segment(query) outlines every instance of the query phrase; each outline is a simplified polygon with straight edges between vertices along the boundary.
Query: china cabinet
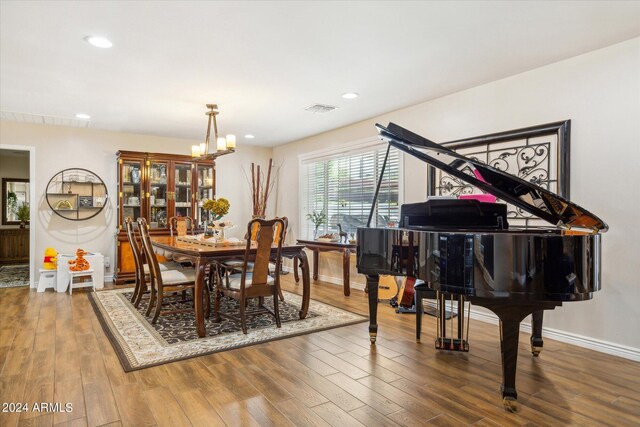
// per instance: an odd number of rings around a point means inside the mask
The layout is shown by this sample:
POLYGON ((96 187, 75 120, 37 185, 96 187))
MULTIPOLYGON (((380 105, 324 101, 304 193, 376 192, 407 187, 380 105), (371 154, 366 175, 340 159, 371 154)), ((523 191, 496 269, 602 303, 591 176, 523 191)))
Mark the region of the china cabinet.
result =
POLYGON ((207 218, 202 208, 202 200, 215 197, 215 160, 193 162, 191 156, 127 151, 118 151, 118 230, 116 240, 117 265, 115 272, 115 282, 119 284, 134 280, 135 265, 124 227, 124 219, 128 217, 135 219, 142 217, 146 218, 151 235, 169 235, 169 219, 175 216, 193 218, 198 228, 203 229, 203 219, 207 218))

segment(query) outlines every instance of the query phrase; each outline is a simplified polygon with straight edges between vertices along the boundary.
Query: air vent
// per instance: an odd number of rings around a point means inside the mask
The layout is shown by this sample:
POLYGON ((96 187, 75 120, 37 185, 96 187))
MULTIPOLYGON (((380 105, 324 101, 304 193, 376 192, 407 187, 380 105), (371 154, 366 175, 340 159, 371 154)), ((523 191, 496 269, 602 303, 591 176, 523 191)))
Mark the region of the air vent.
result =
POLYGON ((329 105, 319 104, 314 104, 305 108, 304 110, 309 112, 316 113, 327 113, 337 109, 337 107, 329 105))
POLYGON ((0 119, 10 121, 23 123, 46 124, 44 125, 61 126, 84 128, 88 128, 90 122, 87 120, 81 120, 73 118, 57 117, 15 112, 4 111, 0 111, 0 119))

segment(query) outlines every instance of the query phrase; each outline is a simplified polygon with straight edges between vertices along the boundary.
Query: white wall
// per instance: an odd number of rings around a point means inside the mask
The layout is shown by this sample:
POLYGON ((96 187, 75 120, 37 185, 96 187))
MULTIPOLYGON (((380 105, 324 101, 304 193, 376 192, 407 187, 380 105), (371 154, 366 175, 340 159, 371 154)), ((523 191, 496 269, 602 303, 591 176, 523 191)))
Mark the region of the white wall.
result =
MULTIPOLYGON (((610 231, 603 236, 602 290, 591 301, 567 304, 546 315, 546 327, 640 350, 640 336, 634 326, 640 319, 640 265, 638 261, 640 236, 638 221, 640 209, 640 169, 638 165, 640 158, 640 37, 631 40, 524 73, 404 109, 388 113, 356 124, 275 148, 274 161, 283 163, 276 213, 296 220, 300 203, 298 196, 298 155, 323 148, 337 147, 375 135, 374 123, 394 122, 436 141, 445 141, 568 119, 572 119, 571 140, 571 199, 604 219, 610 226, 610 231)), ((404 202, 424 201, 426 192, 426 164, 408 157, 405 161, 404 202)), ((320 274, 338 279, 340 275, 339 259, 325 254, 320 274)), ((293 222, 290 239, 295 239, 298 225, 293 222)))
MULTIPOLYGON (((1 183, 3 178, 16 178, 29 180, 29 153, 25 151, 23 155, 18 155, 14 154, 14 150, 0 150, 0 181, 1 183)), ((0 221, 0 228, 19 228, 19 225, 2 225, 0 221)))
MULTIPOLYGON (((120 150, 144 151, 174 154, 189 154, 191 146, 201 142, 197 141, 64 127, 19 123, 4 121, 0 123, 0 144, 35 146, 36 168, 35 188, 36 206, 31 209, 31 223, 36 223, 35 268, 37 273, 45 248, 51 246, 62 253, 73 253, 78 248, 93 251, 98 251, 111 258, 113 266, 115 259, 115 236, 117 224, 117 177, 116 152, 120 150), (68 221, 52 213, 44 197, 49 179, 61 169, 83 167, 96 173, 106 183, 109 194, 109 202, 102 213, 87 221, 68 221)), ((251 210, 249 190, 242 173, 242 168, 248 168, 253 160, 266 166, 272 149, 239 145, 236 153, 217 159, 217 195, 230 199, 231 209, 227 218, 238 224, 246 224, 251 217, 251 210)), ((244 235, 244 227, 239 227, 229 232, 229 236, 244 235)), ((113 269, 106 276, 114 274, 113 269)))

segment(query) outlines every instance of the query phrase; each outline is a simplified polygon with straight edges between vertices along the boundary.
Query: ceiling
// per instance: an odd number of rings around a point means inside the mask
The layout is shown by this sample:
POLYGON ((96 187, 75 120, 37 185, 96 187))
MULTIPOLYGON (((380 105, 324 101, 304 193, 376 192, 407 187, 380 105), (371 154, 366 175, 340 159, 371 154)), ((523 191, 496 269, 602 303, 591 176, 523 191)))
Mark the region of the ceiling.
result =
POLYGON ((381 114, 522 72, 635 37, 640 36, 640 2, 436 2, 272 2, 213 2, 187 1, 139 2, 1 1, 0 6, 0 109, 5 119, 15 112, 15 117, 45 116, 71 120, 77 112, 91 114, 90 128, 203 140, 206 130, 205 103, 218 103, 221 112, 218 122, 221 134, 235 133, 239 143, 272 146, 320 133, 381 114), (101 35, 114 42, 111 49, 94 48, 82 39, 89 35, 101 35), (308 113, 303 108, 315 103, 334 105, 340 108, 327 114, 308 113), (342 99, 342 92, 359 92, 357 100, 342 99), (244 134, 255 134, 255 140, 244 140, 244 134))

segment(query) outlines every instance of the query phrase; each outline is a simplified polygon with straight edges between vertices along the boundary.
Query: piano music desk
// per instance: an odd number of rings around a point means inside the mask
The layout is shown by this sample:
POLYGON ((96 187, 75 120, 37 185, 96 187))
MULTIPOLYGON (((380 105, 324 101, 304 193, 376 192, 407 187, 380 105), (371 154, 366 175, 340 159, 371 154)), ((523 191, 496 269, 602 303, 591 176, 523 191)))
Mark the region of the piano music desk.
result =
MULTIPOLYGON (((343 256, 343 278, 344 296, 350 296, 350 254, 355 252, 357 244, 332 242, 324 242, 313 240, 297 240, 297 244, 303 245, 313 252, 313 281, 318 280, 319 264, 319 252, 340 252, 343 256)), ((294 261, 294 276, 296 283, 299 281, 298 272, 298 263, 297 257, 294 261)))

